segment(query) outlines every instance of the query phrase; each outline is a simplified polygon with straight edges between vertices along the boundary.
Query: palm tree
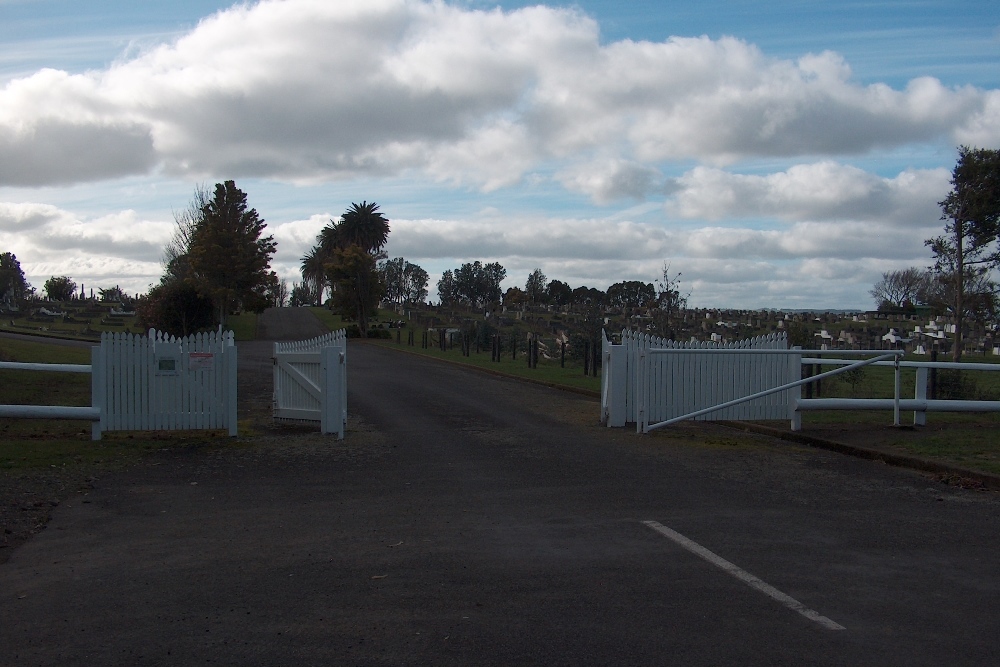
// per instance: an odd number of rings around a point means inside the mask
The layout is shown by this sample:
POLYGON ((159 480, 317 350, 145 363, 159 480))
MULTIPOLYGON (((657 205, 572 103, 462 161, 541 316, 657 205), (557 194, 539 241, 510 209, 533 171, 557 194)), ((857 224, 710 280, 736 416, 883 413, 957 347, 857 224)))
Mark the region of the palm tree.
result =
POLYGON ((301 274, 305 283, 312 285, 312 291, 316 296, 317 301, 316 305, 322 305, 327 280, 325 264, 331 260, 320 245, 314 245, 301 259, 301 274))
POLYGON ((361 205, 354 203, 342 216, 340 222, 327 227, 322 230, 320 236, 321 245, 325 246, 329 243, 334 246, 342 248, 352 245, 357 245, 367 252, 373 255, 385 245, 390 231, 389 222, 379 210, 378 204, 364 201, 361 205))

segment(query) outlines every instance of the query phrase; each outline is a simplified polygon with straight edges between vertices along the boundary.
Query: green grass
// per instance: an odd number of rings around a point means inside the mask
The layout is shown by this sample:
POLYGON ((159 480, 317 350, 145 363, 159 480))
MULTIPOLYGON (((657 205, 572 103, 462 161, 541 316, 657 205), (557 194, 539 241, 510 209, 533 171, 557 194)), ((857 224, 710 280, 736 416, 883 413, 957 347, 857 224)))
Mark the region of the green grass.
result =
POLYGON ((324 307, 315 307, 310 307, 311 312, 331 331, 335 331, 345 327, 349 324, 339 315, 332 312, 328 309, 324 307))
POLYGON ((257 321, 257 313, 245 312, 238 315, 231 315, 227 318, 226 327, 234 332, 235 341, 252 341, 256 339, 257 321))
POLYGON ((36 310, 37 306, 32 306, 19 313, 6 313, 0 321, 0 330, 35 335, 76 338, 91 340, 99 338, 100 332, 116 332, 142 333, 135 316, 115 317, 115 324, 103 320, 110 315, 112 304, 106 303, 91 304, 84 302, 70 302, 56 306, 49 305, 50 309, 66 312, 65 316, 39 318, 33 317, 30 311, 36 310), (89 308, 95 311, 99 310, 102 314, 83 314, 89 308))
POLYGON ((528 368, 526 353, 519 352, 516 359, 512 359, 509 351, 504 354, 499 362, 491 361, 491 352, 487 350, 477 353, 474 348, 469 357, 462 355, 458 347, 443 352, 438 347, 422 348, 420 332, 416 332, 414 347, 407 345, 407 329, 401 331, 401 343, 396 343, 395 330, 392 330, 393 339, 389 340, 373 340, 368 342, 388 347, 395 348, 429 357, 466 365, 549 384, 596 392, 600 392, 600 377, 583 376, 583 367, 581 362, 567 360, 565 369, 561 367, 558 359, 550 360, 539 358, 537 368, 528 368))
MULTIPOLYGON (((844 398, 892 398, 894 394, 894 371, 892 367, 870 366, 862 369, 861 381, 853 386, 847 381, 848 372, 822 381, 820 388, 813 387, 813 397, 844 398)), ((962 374, 980 393, 991 397, 983 400, 1000 400, 1000 370, 995 372, 979 371, 967 371, 962 374)), ((916 374, 916 369, 903 367, 901 371, 901 398, 913 398, 916 374)), ((1000 357, 990 355, 985 357, 969 356, 963 358, 963 362, 1000 364, 1000 357)), ((928 356, 906 355, 905 361, 930 361, 928 356)), ((817 372, 826 372, 834 369, 834 366, 819 366, 817 372)), ((806 396, 807 388, 803 386, 801 395, 806 396)), ((938 376, 940 380, 942 371, 938 370, 938 376)))

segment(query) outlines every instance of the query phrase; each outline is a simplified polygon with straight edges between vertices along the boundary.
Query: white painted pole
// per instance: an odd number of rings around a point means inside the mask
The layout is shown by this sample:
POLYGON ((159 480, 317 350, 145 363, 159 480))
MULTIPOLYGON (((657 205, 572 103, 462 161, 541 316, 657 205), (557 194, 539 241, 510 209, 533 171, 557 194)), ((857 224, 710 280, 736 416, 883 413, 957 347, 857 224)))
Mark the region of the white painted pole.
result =
MULTIPOLYGON (((918 401, 925 401, 927 397, 927 392, 928 368, 918 368, 916 373, 915 390, 914 398, 918 401)), ((926 425, 926 411, 914 411, 914 426, 922 426, 926 425)))
POLYGON ((899 366, 900 358, 898 355, 894 360, 894 426, 900 426, 900 395, 901 389, 900 364, 899 366))

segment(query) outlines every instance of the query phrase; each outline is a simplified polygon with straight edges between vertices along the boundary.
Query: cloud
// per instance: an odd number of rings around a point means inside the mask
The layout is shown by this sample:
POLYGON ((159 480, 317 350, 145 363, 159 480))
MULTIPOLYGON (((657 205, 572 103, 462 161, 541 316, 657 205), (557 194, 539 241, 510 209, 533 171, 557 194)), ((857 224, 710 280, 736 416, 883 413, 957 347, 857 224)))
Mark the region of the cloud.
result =
POLYGON ((848 165, 825 161, 819 163, 796 165, 783 172, 764 175, 744 175, 708 167, 697 167, 674 181, 675 194, 667 206, 668 213, 686 219, 720 220, 730 218, 770 217, 788 221, 810 220, 815 221, 851 220, 888 222, 902 226, 934 225, 941 214, 937 202, 944 198, 950 187, 950 173, 943 169, 906 171, 893 178, 885 178, 848 165))
POLYGON ((651 195, 665 192, 665 180, 663 175, 658 169, 634 162, 618 159, 607 159, 567 168, 555 176, 567 189, 589 195, 596 204, 607 204, 620 199, 629 199, 642 200, 651 195))
POLYGON ((104 286, 118 285, 130 292, 144 291, 149 284, 157 282, 162 272, 161 260, 164 246, 173 234, 174 222, 141 220, 130 210, 92 219, 81 219, 70 212, 50 205, 33 203, 0 203, 0 246, 16 255, 28 280, 38 288, 52 275, 68 275, 79 283, 89 284, 100 283, 104 286))
POLYGON ((931 77, 915 79, 900 91, 881 84, 858 86, 840 55, 826 52, 791 60, 769 58, 753 45, 733 38, 671 38, 659 43, 624 41, 601 45, 598 25, 580 11, 539 6, 510 11, 469 9, 440 2, 385 0, 330 2, 323 0, 266 0, 216 13, 174 41, 123 57, 106 69, 73 74, 46 69, 8 83, 0 96, 0 185, 43 185, 90 181, 157 171, 186 178, 259 177, 300 183, 413 173, 458 186, 492 190, 513 185, 534 171, 555 163, 559 182, 600 202, 645 196, 657 190, 662 160, 693 160, 717 166, 756 156, 839 156, 917 142, 962 141, 988 146, 1000 142, 1000 91, 946 87, 931 77), (602 155, 609 167, 567 167, 562 161, 591 165, 602 155))

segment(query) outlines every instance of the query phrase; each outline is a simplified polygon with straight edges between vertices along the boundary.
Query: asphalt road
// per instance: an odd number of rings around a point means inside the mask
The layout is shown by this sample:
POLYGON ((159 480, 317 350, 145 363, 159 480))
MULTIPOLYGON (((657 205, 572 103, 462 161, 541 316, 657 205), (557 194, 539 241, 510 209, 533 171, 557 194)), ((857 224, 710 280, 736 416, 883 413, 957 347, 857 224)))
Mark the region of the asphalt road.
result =
MULTIPOLYGON (((0 665, 159 665, 163 664, 324 665, 484 664, 605 665, 979 665, 1000 663, 1000 504, 995 496, 942 486, 911 472, 714 427, 687 426, 653 437, 599 427, 596 403, 581 397, 433 363, 392 350, 352 342, 348 350, 350 427, 343 443, 300 430, 263 432, 223 449, 171 450, 113 478, 98 480, 94 491, 59 505, 48 528, 0 566, 0 665), (650 528, 647 520, 673 530, 815 612, 811 619, 650 528)), ((266 343, 241 347, 241 369, 266 374, 266 343)))

